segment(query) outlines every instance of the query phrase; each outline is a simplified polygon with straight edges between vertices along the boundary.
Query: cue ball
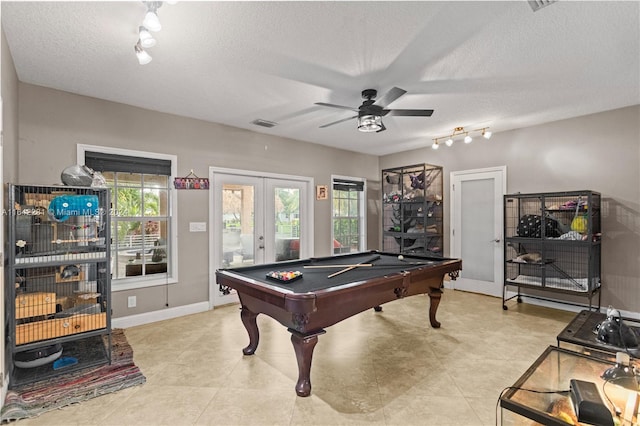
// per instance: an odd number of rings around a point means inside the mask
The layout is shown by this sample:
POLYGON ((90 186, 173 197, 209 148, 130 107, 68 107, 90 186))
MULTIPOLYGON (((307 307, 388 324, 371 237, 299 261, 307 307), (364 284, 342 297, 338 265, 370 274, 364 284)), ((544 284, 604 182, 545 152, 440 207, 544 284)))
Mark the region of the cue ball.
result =
POLYGON ((399 255, 398 258, 399 260, 403 260, 404 259, 403 255, 399 255))

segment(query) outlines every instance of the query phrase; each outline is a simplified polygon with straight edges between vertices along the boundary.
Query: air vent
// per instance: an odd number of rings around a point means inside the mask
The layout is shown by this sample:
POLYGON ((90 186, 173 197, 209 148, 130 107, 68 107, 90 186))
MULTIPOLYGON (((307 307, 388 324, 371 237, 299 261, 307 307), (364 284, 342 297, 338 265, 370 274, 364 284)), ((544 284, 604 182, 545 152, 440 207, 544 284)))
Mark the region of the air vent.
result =
POLYGON ((278 123, 262 119, 257 119, 253 121, 252 120, 252 124, 263 127, 267 128, 271 128, 277 125, 278 123))
POLYGON ((533 11, 535 12, 544 7, 556 2, 556 0, 528 0, 528 2, 533 11))

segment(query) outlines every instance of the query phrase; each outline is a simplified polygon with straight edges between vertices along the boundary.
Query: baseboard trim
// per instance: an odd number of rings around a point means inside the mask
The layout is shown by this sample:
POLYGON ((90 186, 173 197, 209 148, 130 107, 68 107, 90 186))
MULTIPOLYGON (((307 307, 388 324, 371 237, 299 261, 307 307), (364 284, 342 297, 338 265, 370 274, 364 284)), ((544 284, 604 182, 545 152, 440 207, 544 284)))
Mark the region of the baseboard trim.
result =
POLYGON ((139 314, 124 317, 112 318, 112 328, 127 328, 180 317, 184 316, 209 311, 209 302, 200 302, 193 304, 187 305, 139 314))
MULTIPOLYGON (((573 312, 579 312, 589 308, 588 305, 573 304, 569 304, 561 302, 557 302, 553 300, 544 298, 539 298, 536 296, 529 296, 526 294, 522 294, 523 300, 531 304, 561 310, 573 312)), ((631 311, 620 310, 614 306, 620 313, 623 317, 631 319, 640 319, 640 313, 631 311)), ((603 313, 607 313, 607 306, 601 306, 599 311, 603 313)), ((507 297, 516 296, 517 293, 509 291, 507 293, 507 297)))

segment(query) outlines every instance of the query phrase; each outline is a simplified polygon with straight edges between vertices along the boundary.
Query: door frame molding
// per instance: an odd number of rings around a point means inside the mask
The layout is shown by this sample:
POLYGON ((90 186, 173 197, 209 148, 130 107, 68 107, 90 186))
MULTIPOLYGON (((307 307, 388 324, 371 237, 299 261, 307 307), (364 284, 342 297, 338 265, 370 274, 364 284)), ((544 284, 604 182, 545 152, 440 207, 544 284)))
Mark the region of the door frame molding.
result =
POLYGON ((267 172, 209 166, 209 178, 210 182, 209 189, 208 219, 209 231, 209 309, 214 309, 214 293, 217 287, 215 274, 216 270, 216 261, 219 257, 218 248, 216 243, 214 210, 215 196, 215 180, 217 174, 234 175, 249 177, 281 180, 298 181, 302 182, 307 186, 306 203, 308 207, 302 212, 301 223, 304 219, 308 235, 304 242, 306 252, 312 258, 314 251, 314 202, 315 196, 314 185, 314 181, 313 177, 291 175, 267 172))
MULTIPOLYGON (((450 203, 450 233, 450 255, 455 257, 456 253, 461 251, 456 247, 456 243, 459 243, 461 235, 459 230, 457 238, 454 233, 456 228, 456 193, 454 190, 454 185, 459 178, 466 176, 478 175, 488 173, 500 173, 502 176, 502 188, 500 188, 502 195, 506 194, 507 188, 507 167, 504 165, 485 168, 456 171, 450 173, 449 185, 450 203)), ((501 282, 503 278, 503 270, 504 266, 502 258, 503 250, 498 250, 499 255, 496 257, 494 267, 496 282, 501 282)), ((504 238, 503 231, 504 224, 503 219, 503 202, 501 196, 500 200, 496 200, 496 212, 500 212, 499 229, 499 235, 501 244, 504 238)), ((446 288, 455 288, 454 284, 449 282, 446 288)), ((479 175, 477 179, 482 179, 479 175)))

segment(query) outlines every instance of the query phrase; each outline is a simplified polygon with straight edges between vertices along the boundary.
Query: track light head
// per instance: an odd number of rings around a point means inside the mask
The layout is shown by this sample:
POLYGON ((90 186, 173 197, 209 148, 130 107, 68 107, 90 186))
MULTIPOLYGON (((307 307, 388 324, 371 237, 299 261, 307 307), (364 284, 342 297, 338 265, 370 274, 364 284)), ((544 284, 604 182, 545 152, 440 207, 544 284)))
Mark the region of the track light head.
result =
POLYGON ((134 47, 135 52, 140 65, 145 65, 151 62, 152 58, 142 47, 140 40, 139 39, 137 43, 134 47))
POLYGON ((161 7, 162 3, 161 1, 150 1, 145 3, 147 7, 147 12, 144 18, 143 22, 143 26, 147 28, 148 30, 156 32, 161 30, 162 27, 157 14, 157 9, 161 7))
POLYGON ((139 30, 139 39, 142 47, 145 48, 150 48, 156 45, 156 41, 146 27, 140 25, 139 30))
POLYGON ((154 12, 148 11, 150 12, 147 12, 143 21, 144 26, 148 28, 151 32, 152 31, 156 32, 161 30, 161 24, 156 13, 154 12))

